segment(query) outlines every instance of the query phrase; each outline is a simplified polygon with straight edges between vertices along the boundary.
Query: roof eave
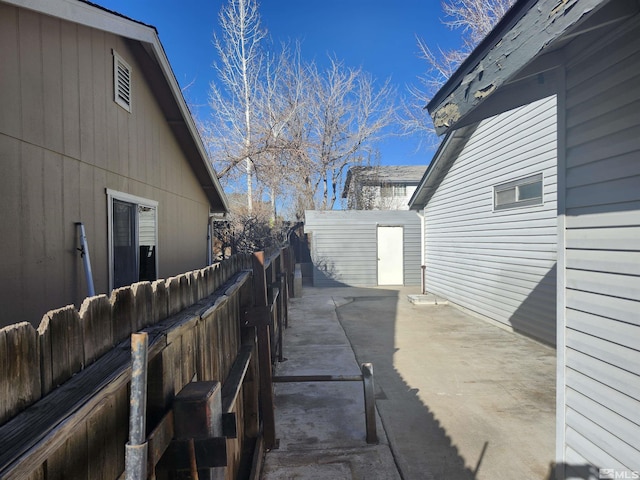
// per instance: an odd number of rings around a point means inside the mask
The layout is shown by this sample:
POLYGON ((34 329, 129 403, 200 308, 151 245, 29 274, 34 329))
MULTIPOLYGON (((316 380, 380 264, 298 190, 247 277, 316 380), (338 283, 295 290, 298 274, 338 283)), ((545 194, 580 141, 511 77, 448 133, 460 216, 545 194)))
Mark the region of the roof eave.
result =
POLYGON ((437 133, 442 134, 465 123, 468 116, 506 83, 510 81, 544 50, 548 49, 570 29, 585 19, 595 10, 611 0, 569 0, 565 2, 554 0, 520 0, 514 4, 504 17, 461 65, 437 93, 427 106, 437 133))

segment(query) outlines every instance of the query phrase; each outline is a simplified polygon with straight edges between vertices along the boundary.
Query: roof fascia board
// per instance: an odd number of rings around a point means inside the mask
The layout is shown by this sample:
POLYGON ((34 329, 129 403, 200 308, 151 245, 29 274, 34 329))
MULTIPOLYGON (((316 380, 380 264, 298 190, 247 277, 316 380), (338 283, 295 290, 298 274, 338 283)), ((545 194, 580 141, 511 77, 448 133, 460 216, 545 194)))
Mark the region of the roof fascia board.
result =
POLYGON ((460 154, 480 123, 476 123, 448 132, 434 156, 421 180, 409 201, 409 206, 411 210, 420 210, 426 206, 441 177, 440 173, 449 168, 460 154))
POLYGON ((568 30, 587 18, 597 9, 611 0, 519 0, 487 37, 436 94, 427 107, 432 117, 437 134, 441 134, 458 125, 463 118, 528 65, 543 49, 547 48, 564 35, 568 30))
POLYGON ((32 0, 3 0, 4 3, 31 10, 44 14, 69 21, 100 30, 111 32, 118 35, 143 42, 152 43, 158 38, 154 28, 108 11, 94 5, 76 0, 60 0, 54 1, 32 0))

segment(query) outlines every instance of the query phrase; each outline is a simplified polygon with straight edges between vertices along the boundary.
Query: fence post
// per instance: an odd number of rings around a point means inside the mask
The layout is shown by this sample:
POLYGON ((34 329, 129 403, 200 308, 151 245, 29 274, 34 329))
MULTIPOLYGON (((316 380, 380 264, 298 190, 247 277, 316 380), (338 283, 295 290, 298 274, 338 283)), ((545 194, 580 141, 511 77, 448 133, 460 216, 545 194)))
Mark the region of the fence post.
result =
MULTIPOLYGON (((270 337, 269 322, 263 321, 256 326, 258 339, 258 351, 260 378, 260 400, 264 434, 265 449, 271 449, 276 448, 274 401, 272 375, 270 337)), ((252 259, 254 282, 254 305, 257 307, 268 307, 267 285, 264 252, 254 252, 252 259)), ((265 316, 265 320, 269 317, 265 316)))

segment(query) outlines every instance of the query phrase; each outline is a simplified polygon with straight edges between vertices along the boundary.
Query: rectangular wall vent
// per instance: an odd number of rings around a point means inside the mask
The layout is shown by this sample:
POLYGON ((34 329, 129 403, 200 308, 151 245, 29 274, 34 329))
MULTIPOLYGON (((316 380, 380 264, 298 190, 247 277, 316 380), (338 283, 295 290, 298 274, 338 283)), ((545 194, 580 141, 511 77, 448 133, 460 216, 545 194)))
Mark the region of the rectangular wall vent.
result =
POLYGON ((123 108, 129 112, 131 112, 131 68, 114 50, 113 54, 114 62, 114 101, 123 108))

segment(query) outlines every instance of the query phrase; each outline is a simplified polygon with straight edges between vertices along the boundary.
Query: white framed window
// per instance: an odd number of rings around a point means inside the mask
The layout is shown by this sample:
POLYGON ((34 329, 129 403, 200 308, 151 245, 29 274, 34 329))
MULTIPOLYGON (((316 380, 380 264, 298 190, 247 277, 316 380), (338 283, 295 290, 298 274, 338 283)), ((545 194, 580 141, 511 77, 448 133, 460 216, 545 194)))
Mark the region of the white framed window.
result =
POLYGON ((389 184, 381 186, 381 196, 386 198, 389 197, 402 197, 406 196, 406 184, 389 184))
POLYGON ((541 173, 540 173, 494 186, 494 210, 500 210, 525 206, 541 205, 543 202, 543 177, 541 173))
POLYGON ((128 112, 131 113, 131 79, 131 67, 115 51, 112 51, 113 55, 114 94, 114 101, 120 106, 128 112))
POLYGON ((157 215, 158 202, 125 193, 107 189, 108 209, 109 265, 109 290, 141 281, 152 281, 157 279, 157 266, 158 262, 157 247, 158 228, 157 215))

